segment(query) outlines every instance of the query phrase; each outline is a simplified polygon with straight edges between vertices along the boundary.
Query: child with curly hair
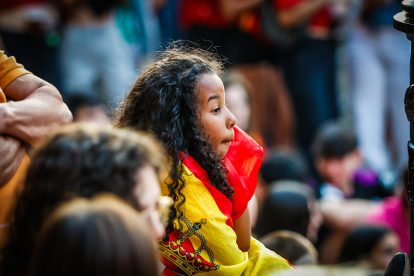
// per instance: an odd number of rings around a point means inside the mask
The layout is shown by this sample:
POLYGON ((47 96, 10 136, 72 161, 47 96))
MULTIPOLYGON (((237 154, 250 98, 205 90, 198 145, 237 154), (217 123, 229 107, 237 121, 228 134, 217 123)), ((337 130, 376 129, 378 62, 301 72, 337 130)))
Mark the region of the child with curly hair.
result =
POLYGON ((226 108, 223 84, 219 77, 223 67, 218 57, 210 52, 185 46, 180 42, 176 42, 163 51, 154 62, 140 76, 118 111, 116 127, 127 127, 143 131, 149 131, 162 142, 170 158, 168 176, 162 185, 162 193, 173 198, 175 203, 171 210, 166 236, 158 242, 163 263, 166 267, 162 275, 193 275, 203 272, 211 272, 215 275, 270 275, 274 272, 290 266, 288 262, 251 237, 248 203, 255 191, 258 171, 262 161, 263 150, 257 143, 236 126, 236 117, 226 108))

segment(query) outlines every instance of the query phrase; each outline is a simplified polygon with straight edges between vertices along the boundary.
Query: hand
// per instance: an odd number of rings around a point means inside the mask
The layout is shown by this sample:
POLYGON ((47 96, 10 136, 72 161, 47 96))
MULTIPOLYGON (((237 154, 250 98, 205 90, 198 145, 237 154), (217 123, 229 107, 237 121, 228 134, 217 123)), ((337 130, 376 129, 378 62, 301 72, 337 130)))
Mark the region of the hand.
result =
POLYGON ((21 163, 23 159, 25 152, 25 147, 26 149, 25 143, 19 140, 9 136, 0 136, 0 157, 1 155, 0 162, 0 188, 9 182, 15 174, 21 163))
POLYGON ((384 274, 384 276, 411 276, 411 266, 409 258, 407 254, 402 252, 398 252, 393 258, 387 268, 384 274))

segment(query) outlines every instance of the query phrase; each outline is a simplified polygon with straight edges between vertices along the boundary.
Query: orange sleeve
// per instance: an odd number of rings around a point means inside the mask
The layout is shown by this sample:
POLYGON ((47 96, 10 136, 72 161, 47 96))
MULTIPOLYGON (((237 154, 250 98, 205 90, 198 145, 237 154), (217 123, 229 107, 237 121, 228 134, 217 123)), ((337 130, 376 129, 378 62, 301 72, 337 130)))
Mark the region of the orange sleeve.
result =
POLYGON ((12 81, 21 76, 25 74, 31 74, 31 72, 27 71, 24 67, 23 65, 17 63, 15 58, 13 57, 8 57, 3 53, 5 52, 0 50, 0 87, 4 90, 12 81))

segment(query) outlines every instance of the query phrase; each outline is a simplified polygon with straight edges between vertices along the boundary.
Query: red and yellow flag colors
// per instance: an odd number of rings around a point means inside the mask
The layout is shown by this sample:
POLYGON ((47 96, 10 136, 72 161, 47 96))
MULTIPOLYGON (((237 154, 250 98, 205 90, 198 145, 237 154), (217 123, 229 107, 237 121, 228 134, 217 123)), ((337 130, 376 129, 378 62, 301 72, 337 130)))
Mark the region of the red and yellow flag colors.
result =
MULTIPOLYGON (((273 252, 267 249, 259 242, 252 238, 249 251, 243 252, 239 249, 236 241, 237 237, 232 227, 234 222, 245 210, 249 201, 254 193, 257 181, 257 174, 261 164, 263 151, 250 137, 239 129, 235 129, 235 137, 224 160, 228 173, 228 182, 236 190, 232 201, 210 184, 207 174, 195 160, 189 156, 182 161, 185 170, 184 174, 185 186, 183 193, 186 199, 185 203, 182 207, 182 214, 177 217, 174 222, 175 231, 169 234, 169 241, 160 240, 158 244, 159 250, 162 255, 162 261, 166 267, 162 275, 194 275, 207 272, 213 275, 270 275, 281 269, 291 268, 287 261, 273 252)), ((162 194, 168 195, 169 191, 167 185, 163 184, 162 194)))

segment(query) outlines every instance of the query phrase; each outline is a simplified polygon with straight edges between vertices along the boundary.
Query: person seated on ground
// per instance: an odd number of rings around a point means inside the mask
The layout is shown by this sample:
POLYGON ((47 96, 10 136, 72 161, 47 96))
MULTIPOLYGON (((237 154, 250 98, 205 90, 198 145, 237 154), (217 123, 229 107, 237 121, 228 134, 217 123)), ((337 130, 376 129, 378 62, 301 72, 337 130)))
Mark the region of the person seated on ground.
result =
POLYGON ((283 257, 290 261, 289 262, 295 266, 302 265, 314 265, 318 264, 318 254, 316 249, 308 239, 301 235, 297 233, 290 231, 277 231, 267 234, 259 240, 269 249, 279 253, 283 257))
POLYGON ((299 153, 289 149, 280 149, 270 154, 268 158, 264 161, 260 169, 259 174, 259 178, 256 193, 259 203, 259 207, 261 208, 265 199, 270 191, 270 186, 275 182, 283 180, 291 180, 301 182, 305 182, 307 179, 307 169, 306 164, 299 154, 299 153))
POLYGON ((104 125, 109 125, 110 121, 108 115, 108 111, 104 104, 102 103, 96 95, 88 95, 81 93, 77 93, 75 94, 70 94, 65 97, 65 101, 73 115, 74 122, 89 122, 104 125))
POLYGON ((24 69, 23 65, 16 63, 15 57, 8 57, 0 49, 0 249, 4 240, 5 230, 10 222, 6 216, 14 202, 14 195, 18 189, 18 182, 23 175, 24 171, 30 161, 25 153, 27 143, 34 146, 39 139, 44 136, 57 127, 72 122, 72 116, 67 106, 63 103, 62 98, 59 92, 54 86, 35 76, 28 71, 24 69))
POLYGON ((383 198, 391 194, 384 187, 379 184, 378 177, 373 171, 362 168, 364 161, 357 145, 357 139, 355 133, 340 122, 333 121, 327 123, 321 127, 316 136, 312 148, 316 167, 318 172, 325 182, 321 185, 320 190, 321 198, 333 200, 349 198, 374 199, 383 198))
POLYGON ((130 206, 111 194, 104 194, 90 199, 76 198, 57 208, 43 223, 36 241, 28 276, 53 276, 57 275, 64 276, 134 276, 138 275, 153 276, 159 275, 157 267, 157 258, 155 246, 152 236, 144 218, 145 214, 140 215, 130 206))
POLYGON ((311 188, 304 183, 299 182, 290 180, 282 180, 274 182, 270 185, 270 190, 273 192, 285 191, 289 191, 299 193, 305 196, 307 200, 309 209, 310 216, 308 228, 306 238, 310 240, 314 244, 316 244, 318 240, 318 232, 323 222, 323 217, 320 209, 319 202, 316 200, 314 192, 311 188))
POLYGON ((391 229, 398 235, 400 242, 400 250, 408 254, 409 254, 410 250, 410 235, 409 231, 410 219, 410 203, 407 196, 407 186, 409 178, 408 173, 408 167, 404 173, 404 188, 401 194, 386 198, 376 207, 371 211, 367 215, 365 219, 365 223, 372 225, 379 225, 387 227, 391 229))
POLYGON ((385 227, 373 226, 358 226, 350 232, 344 243, 339 260, 342 265, 355 267, 356 266, 372 270, 385 270, 394 256, 399 250, 399 238, 393 231, 385 227))
MULTIPOLYGON (((164 235, 164 227, 160 220, 158 212, 157 203, 160 197, 160 171, 164 169, 162 150, 155 140, 144 134, 128 130, 122 130, 87 124, 74 124, 61 129, 50 136, 34 151, 31 164, 28 170, 23 189, 17 200, 16 206, 11 215, 13 219, 6 242, 1 255, 0 270, 0 275, 26 275, 30 259, 33 255, 33 247, 41 226, 48 215, 61 203, 75 197, 83 197, 90 198, 101 192, 109 192, 118 196, 140 212, 146 212, 147 222, 151 225, 154 238, 158 239, 164 235)), ((163 200, 171 200, 163 197, 163 200)), ((164 201, 160 202, 164 206, 164 201)))
POLYGON ((335 263, 339 253, 339 249, 351 229, 364 221, 365 216, 378 204, 377 200, 386 196, 388 192, 384 187, 379 184, 377 176, 371 171, 360 170, 363 164, 363 159, 357 146, 357 140, 353 131, 349 129, 339 122, 332 121, 322 126, 315 139, 312 148, 316 166, 321 176, 325 181, 320 188, 321 197, 320 202, 321 209, 324 219, 324 225, 321 229, 318 246, 321 259, 321 263, 328 264, 335 263))
POLYGON ((265 200, 262 211, 260 212, 256 226, 253 232, 260 238, 269 233, 280 230, 287 230, 295 232, 307 237, 307 234, 310 216, 308 203, 306 197, 300 193, 288 191, 278 191, 276 192, 271 192, 265 200))

